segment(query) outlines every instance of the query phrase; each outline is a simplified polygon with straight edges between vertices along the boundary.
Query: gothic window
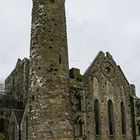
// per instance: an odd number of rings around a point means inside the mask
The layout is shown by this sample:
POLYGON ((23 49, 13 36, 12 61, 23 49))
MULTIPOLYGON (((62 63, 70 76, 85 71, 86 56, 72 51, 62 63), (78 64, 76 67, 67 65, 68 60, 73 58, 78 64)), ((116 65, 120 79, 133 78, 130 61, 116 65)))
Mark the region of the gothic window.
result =
POLYGON ((95 117, 95 129, 96 135, 99 135, 100 133, 100 112, 99 105, 99 101, 96 99, 94 103, 94 107, 95 117))
POLYGON ((76 110, 81 111, 82 109, 81 96, 80 95, 76 95, 75 98, 75 100, 76 104, 75 102, 76 110))
POLYGON ((125 107, 123 102, 121 102, 121 118, 122 130, 122 134, 126 134, 126 120, 125 111, 125 107))
POLYGON ((114 119, 113 108, 113 104, 111 100, 109 100, 108 103, 108 116, 109 130, 109 135, 114 135, 114 119))

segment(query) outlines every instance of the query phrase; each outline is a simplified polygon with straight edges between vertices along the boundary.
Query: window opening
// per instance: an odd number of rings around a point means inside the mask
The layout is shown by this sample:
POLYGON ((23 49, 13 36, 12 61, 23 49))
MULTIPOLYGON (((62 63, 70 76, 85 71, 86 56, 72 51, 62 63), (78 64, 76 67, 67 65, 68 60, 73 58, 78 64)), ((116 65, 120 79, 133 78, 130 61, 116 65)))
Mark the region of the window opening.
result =
POLYGON ((95 119, 95 127, 96 135, 99 135, 100 133, 100 112, 99 105, 99 101, 96 99, 94 103, 95 119))
POLYGON ((111 100, 109 100, 108 103, 108 112, 109 126, 109 133, 110 135, 114 135, 114 119, 113 108, 113 104, 111 100))
POLYGON ((123 102, 121 102, 121 116, 122 130, 122 134, 126 134, 126 120, 125 111, 125 107, 123 102))

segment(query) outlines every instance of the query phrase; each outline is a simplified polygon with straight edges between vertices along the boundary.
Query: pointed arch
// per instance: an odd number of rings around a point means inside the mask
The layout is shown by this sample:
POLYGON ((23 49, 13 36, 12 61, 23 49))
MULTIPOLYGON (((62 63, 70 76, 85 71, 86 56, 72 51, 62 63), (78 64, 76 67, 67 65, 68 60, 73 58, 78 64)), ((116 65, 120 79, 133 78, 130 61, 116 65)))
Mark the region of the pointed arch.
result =
POLYGON ((121 103, 121 120, 122 130, 122 134, 126 134, 126 120, 125 111, 125 107, 123 101, 121 103))
POLYGON ((100 111, 99 102, 97 98, 94 102, 94 106, 95 118, 95 129, 96 135, 100 135, 100 128, 101 130, 100 121, 100 111))
POLYGON ((108 117, 109 131, 109 135, 114 135, 114 130, 115 132, 114 125, 114 114, 113 107, 113 103, 110 99, 108 102, 108 117))

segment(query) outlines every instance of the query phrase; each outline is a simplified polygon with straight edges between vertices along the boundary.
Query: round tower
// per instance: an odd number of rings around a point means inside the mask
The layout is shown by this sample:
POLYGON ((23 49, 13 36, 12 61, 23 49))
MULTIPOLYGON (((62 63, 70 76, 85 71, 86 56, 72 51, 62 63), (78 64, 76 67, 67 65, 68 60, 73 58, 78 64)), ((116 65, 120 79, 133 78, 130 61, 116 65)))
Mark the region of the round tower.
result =
POLYGON ((28 139, 31 140, 73 140, 73 131, 71 119, 72 119, 71 114, 70 100, 69 91, 69 74, 68 59, 67 36, 66 31, 65 8, 65 0, 33 0, 32 21, 31 40, 30 57, 31 61, 30 68, 30 78, 29 101, 28 99, 29 107, 29 114, 28 135, 28 139))

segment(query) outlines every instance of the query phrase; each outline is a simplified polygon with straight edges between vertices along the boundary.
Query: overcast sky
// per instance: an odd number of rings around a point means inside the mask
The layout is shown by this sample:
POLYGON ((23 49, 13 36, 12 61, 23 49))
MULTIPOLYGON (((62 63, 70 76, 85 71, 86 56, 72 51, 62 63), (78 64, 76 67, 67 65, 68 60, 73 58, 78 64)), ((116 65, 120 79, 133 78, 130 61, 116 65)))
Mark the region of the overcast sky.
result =
MULTIPOLYGON (((70 67, 77 67, 81 69, 82 74, 90 64, 100 50, 105 51, 109 51, 113 56, 115 60, 121 67, 129 82, 136 84, 137 94, 140 96, 140 37, 140 0, 66 0, 67 26, 68 24, 68 43, 69 47, 70 67)), ((0 79, 4 79, 12 70, 15 66, 17 59, 27 57, 29 56, 30 32, 31 20, 31 14, 32 0, 0 0, 0 79)))

